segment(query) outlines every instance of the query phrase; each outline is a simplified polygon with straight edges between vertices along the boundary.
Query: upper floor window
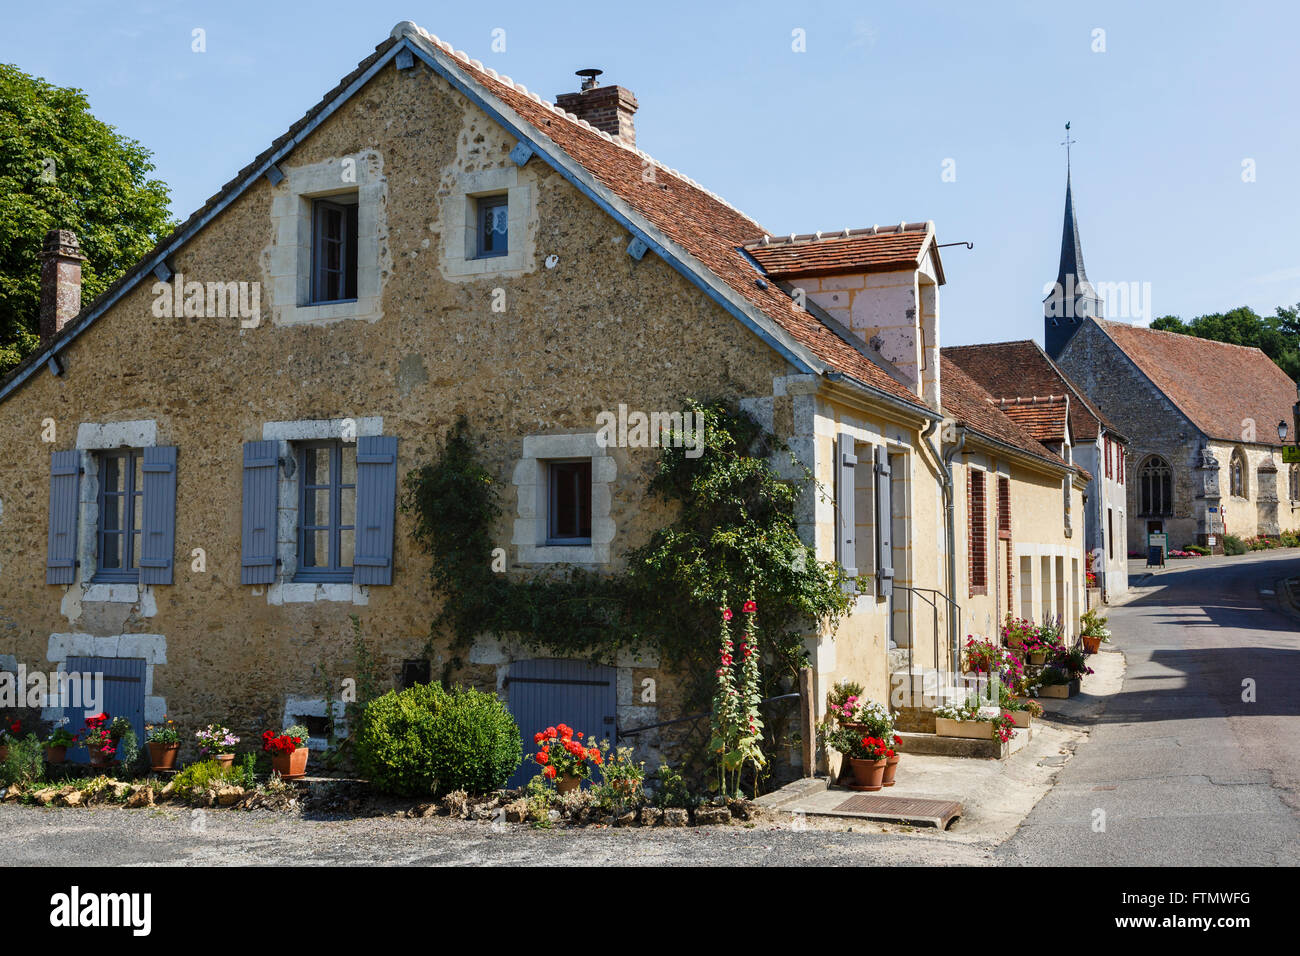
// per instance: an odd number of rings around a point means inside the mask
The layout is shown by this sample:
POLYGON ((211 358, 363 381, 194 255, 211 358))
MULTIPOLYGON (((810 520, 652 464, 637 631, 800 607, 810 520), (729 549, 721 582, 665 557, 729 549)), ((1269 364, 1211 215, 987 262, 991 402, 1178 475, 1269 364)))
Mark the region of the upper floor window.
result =
POLYGON ((349 581, 353 579, 356 503, 356 445, 339 441, 303 443, 298 449, 300 500, 298 580, 349 581))
POLYGON ((97 569, 94 579, 100 581, 137 582, 139 578, 140 536, 143 519, 143 458, 140 449, 123 449, 101 451, 98 456, 98 501, 99 524, 97 531, 97 569))
POLYGON ((1240 449, 1234 449, 1230 460, 1229 471, 1230 495, 1237 497, 1247 497, 1246 472, 1245 458, 1240 449))
POLYGON ((591 543, 592 529, 592 463, 590 459, 571 461, 551 461, 547 468, 548 499, 547 522, 547 544, 584 545, 591 543))
POLYGON ((316 199, 312 203, 312 254, 311 297, 314 304, 357 299, 358 200, 356 195, 316 199))
POLYGON ((1167 461, 1159 456, 1151 456, 1143 462, 1139 472, 1140 509, 1143 515, 1173 515, 1172 490, 1172 471, 1167 461))
POLYGON ((477 215, 476 257, 482 258, 508 255, 508 232, 509 212, 507 195, 494 195, 479 198, 476 203, 477 215))

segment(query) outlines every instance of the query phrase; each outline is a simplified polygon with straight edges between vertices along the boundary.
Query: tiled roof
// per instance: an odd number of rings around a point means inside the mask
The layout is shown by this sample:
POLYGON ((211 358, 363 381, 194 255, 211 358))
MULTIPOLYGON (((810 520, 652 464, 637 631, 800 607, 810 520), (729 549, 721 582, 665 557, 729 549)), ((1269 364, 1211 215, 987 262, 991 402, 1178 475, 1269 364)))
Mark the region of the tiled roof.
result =
POLYGON ((768 231, 714 194, 637 149, 623 145, 516 84, 410 24, 403 24, 328 95, 138 264, 66 326, 50 347, 39 349, 0 383, 1 389, 30 365, 44 362, 55 348, 93 321, 92 310, 110 296, 135 283, 147 269, 148 261, 242 186, 244 178, 273 157, 274 153, 335 102, 372 64, 406 36, 411 42, 431 44, 453 65, 534 128, 536 138, 548 139, 641 217, 757 309, 823 364, 922 411, 929 411, 917 395, 812 314, 796 306, 794 300, 772 282, 765 282, 739 247, 768 231), (644 175, 648 163, 655 168, 652 180, 644 175))
POLYGON ((996 398, 1014 398, 1066 394, 1070 397, 1070 419, 1073 438, 1078 441, 1094 441, 1103 427, 1114 437, 1125 440, 1096 405, 1087 398, 1033 340, 1007 342, 942 348, 943 355, 957 364, 996 398))
POLYGON ((1008 417, 1021 426, 1039 442, 1062 443, 1065 438, 1068 401, 1065 395, 1056 396, 1004 399, 993 399, 995 406, 1008 417))
POLYGON ((978 434, 1009 445, 1063 468, 1071 467, 1059 456, 1048 449, 1025 428, 1002 411, 988 392, 941 351, 940 376, 942 384, 942 402, 945 413, 978 434))
POLYGON ((1203 339, 1105 320, 1096 323, 1154 384, 1209 438, 1236 442, 1242 441, 1247 422, 1253 422, 1258 442, 1277 445, 1276 425, 1282 420, 1293 430, 1292 407, 1297 397, 1295 382, 1259 349, 1203 339))
POLYGON ((768 275, 779 278, 790 278, 915 268, 932 242, 934 234, 931 223, 919 223, 888 227, 881 232, 874 227, 868 230, 850 230, 828 235, 817 234, 774 239, 768 238, 746 244, 745 250, 758 261, 768 275))

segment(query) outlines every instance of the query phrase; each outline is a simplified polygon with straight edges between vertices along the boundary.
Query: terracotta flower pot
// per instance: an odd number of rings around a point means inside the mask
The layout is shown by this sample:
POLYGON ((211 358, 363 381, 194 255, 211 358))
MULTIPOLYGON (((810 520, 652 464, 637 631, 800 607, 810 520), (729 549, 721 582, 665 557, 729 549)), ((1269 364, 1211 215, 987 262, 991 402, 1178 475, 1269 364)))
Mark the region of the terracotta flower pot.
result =
POLYGON ((62 764, 66 762, 66 758, 67 746, 50 746, 46 748, 46 761, 51 764, 62 764))
POLYGON ((897 752, 895 755, 887 760, 882 781, 883 787, 889 787, 895 785, 895 778, 901 757, 897 752))
POLYGON ((869 760, 853 758, 849 758, 850 768, 853 777, 855 789, 860 789, 870 791, 877 791, 883 788, 883 779, 887 765, 887 759, 869 760))
POLYGON ((1084 648, 1086 654, 1095 654, 1099 652, 1101 640, 1100 637, 1096 637, 1084 635, 1082 641, 1084 648))
POLYGON ((581 778, 575 775, 569 775, 557 779, 556 786, 558 794, 565 794, 578 789, 581 783, 581 778))
POLYGON ((1045 651, 1031 651, 1028 656, 1028 663, 1031 665, 1041 665, 1045 664, 1047 655, 1045 651))
POLYGON ((152 770, 169 770, 174 769, 180 747, 179 743, 170 744, 150 742, 149 747, 152 770))
POLYGON ((866 724, 850 722, 841 722, 840 727, 849 730, 862 733, 865 737, 868 728, 866 724))
POLYGON ((228 754, 217 754, 211 756, 222 768, 232 768, 235 756, 232 752, 228 754))
POLYGON ((100 768, 108 766, 112 761, 112 757, 101 750, 93 749, 89 751, 89 762, 92 767, 100 768))
POLYGON ((283 779, 296 779, 305 775, 309 749, 305 747, 299 747, 291 753, 275 752, 272 756, 272 763, 273 769, 283 779))

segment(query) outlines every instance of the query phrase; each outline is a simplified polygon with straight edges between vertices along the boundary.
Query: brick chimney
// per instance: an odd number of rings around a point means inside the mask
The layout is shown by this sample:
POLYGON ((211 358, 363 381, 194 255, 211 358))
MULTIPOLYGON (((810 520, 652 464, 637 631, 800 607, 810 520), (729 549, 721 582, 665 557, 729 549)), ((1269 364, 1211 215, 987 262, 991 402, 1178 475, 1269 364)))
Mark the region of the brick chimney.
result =
POLYGON ((596 78, 603 72, 594 68, 577 71, 577 75, 584 77, 580 92, 559 94, 556 99, 556 105, 566 112, 573 114, 629 146, 635 146, 635 131, 633 123, 633 115, 639 106, 632 91, 618 85, 598 86, 596 78))
POLYGON ((51 229, 46 235, 40 256, 41 266, 41 290, 39 320, 40 342, 44 345, 56 337, 69 320, 75 317, 81 309, 82 262, 86 259, 81 253, 76 235, 70 230, 51 229))

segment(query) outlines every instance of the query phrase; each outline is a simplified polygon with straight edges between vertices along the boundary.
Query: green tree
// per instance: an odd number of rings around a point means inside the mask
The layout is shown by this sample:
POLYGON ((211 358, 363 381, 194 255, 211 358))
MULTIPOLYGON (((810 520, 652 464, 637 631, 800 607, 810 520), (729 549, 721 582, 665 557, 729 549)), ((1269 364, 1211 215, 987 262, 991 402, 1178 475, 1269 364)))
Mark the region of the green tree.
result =
POLYGON ((82 302, 88 304, 145 254, 172 225, 169 216, 169 190, 165 184, 148 176, 154 169, 149 150, 93 117, 83 91, 55 86, 9 65, 0 64, 0 376, 8 371, 37 346, 39 337, 39 254, 45 234, 53 227, 74 230, 84 255, 82 302))
POLYGON ((1277 306, 1273 316, 1260 316, 1251 308, 1244 306, 1226 312, 1201 315, 1187 322, 1176 316, 1163 316, 1150 323, 1153 329, 1189 335, 1205 339, 1258 348, 1267 355, 1294 380, 1300 379, 1300 304, 1294 307, 1277 306))

